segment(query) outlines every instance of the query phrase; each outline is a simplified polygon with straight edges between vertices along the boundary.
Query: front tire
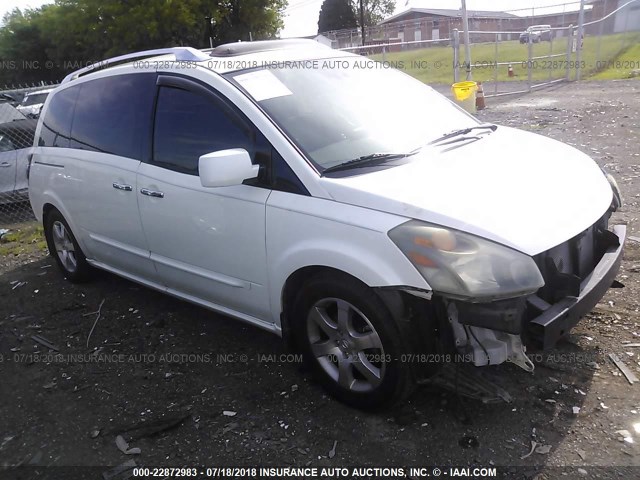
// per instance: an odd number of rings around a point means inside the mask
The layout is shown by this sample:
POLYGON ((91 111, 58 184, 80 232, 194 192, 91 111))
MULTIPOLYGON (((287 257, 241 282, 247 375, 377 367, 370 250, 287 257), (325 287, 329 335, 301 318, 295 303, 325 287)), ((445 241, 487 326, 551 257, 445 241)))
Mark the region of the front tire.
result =
POLYGON ((44 222, 44 231, 50 255, 55 259, 58 266, 66 278, 72 282, 77 283, 87 281, 91 275, 91 268, 86 259, 68 224, 60 212, 56 210, 51 210, 46 216, 44 222))
POLYGON ((410 393, 414 384, 407 363, 400 361, 405 350, 400 331, 392 315, 382 301, 369 287, 346 275, 332 274, 320 274, 307 281, 298 294, 293 306, 293 330, 297 344, 300 348, 306 361, 319 383, 333 396, 345 403, 358 408, 369 409, 387 406, 403 399, 410 393))

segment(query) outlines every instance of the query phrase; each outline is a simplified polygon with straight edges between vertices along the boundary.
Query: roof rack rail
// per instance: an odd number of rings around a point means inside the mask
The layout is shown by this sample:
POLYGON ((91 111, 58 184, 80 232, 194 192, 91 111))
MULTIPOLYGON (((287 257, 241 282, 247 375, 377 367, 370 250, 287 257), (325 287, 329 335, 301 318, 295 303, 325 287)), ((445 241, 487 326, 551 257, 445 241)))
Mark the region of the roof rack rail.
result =
POLYGON ((175 55, 175 60, 181 62, 197 62, 210 59, 209 55, 192 47, 172 47, 166 48, 142 51, 123 55, 103 60, 73 72, 69 74, 62 80, 61 85, 88 73, 106 68, 112 64, 121 62, 127 60, 131 60, 156 56, 172 54, 175 55))

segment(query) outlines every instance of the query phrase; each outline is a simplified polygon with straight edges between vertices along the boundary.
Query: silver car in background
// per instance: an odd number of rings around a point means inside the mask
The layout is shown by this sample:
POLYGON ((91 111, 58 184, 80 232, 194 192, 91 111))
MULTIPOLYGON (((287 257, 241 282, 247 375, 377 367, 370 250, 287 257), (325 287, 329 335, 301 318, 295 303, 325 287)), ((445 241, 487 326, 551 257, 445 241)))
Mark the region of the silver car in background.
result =
POLYGON ((28 200, 28 172, 29 156, 33 147, 34 135, 38 120, 28 119, 12 121, 0 124, 0 204, 4 204, 28 200))

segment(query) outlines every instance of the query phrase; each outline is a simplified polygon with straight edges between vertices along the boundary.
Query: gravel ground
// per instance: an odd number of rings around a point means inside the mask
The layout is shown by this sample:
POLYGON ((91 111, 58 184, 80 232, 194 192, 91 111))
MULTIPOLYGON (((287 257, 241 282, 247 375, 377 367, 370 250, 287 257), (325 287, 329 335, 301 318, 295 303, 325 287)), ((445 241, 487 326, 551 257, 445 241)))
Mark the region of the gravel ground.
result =
MULTIPOLYGON (((606 356, 615 352, 631 370, 640 376, 640 348, 624 344, 640 342, 640 243, 629 241, 619 279, 626 288, 610 290, 603 300, 555 350, 535 355, 536 371, 531 375, 509 364, 484 370, 513 396, 513 403, 485 404, 430 387, 421 387, 407 402, 391 410, 375 413, 358 412, 329 398, 286 352, 277 337, 102 272, 93 282, 80 286, 66 283, 49 257, 35 251, 0 259, 0 465, 100 466, 98 473, 133 458, 138 465, 286 465, 290 466, 417 465, 499 466, 505 478, 640 478, 640 384, 630 385, 606 356), (142 453, 126 456, 115 444, 119 434, 142 453), (32 339, 53 343, 54 351, 32 339), (529 456, 534 441, 538 449, 529 456)), ((492 104, 478 115, 484 120, 522 128, 567 142, 586 152, 616 175, 625 198, 625 207, 613 220, 628 224, 628 234, 640 238, 640 81, 571 84, 492 104)), ((18 478, 16 472, 0 472, 10 478, 18 478)))

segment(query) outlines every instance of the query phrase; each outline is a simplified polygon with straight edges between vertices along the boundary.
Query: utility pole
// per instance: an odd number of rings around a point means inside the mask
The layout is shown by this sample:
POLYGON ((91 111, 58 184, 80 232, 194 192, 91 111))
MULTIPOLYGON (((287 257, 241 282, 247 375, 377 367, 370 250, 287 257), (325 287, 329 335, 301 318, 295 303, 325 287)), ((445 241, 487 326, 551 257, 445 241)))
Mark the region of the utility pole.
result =
POLYGON ((213 48, 213 41, 212 37, 213 35, 213 27, 214 21, 212 17, 210 16, 206 16, 205 18, 206 26, 206 30, 209 41, 210 48, 213 48))
POLYGON ((580 4, 580 8, 578 22, 578 35, 577 44, 576 67, 576 80, 580 82, 581 76, 581 68, 582 52, 584 33, 584 14, 585 0, 581 0, 580 4))
POLYGON ((466 0, 461 0, 462 4, 462 16, 464 36, 465 50, 466 76, 466 80, 468 81, 472 79, 471 66, 470 40, 469 33, 468 17, 467 13, 466 0))
POLYGON ((361 30, 362 42, 362 46, 365 46, 365 34, 364 13, 364 0, 360 0, 360 16, 361 30))

